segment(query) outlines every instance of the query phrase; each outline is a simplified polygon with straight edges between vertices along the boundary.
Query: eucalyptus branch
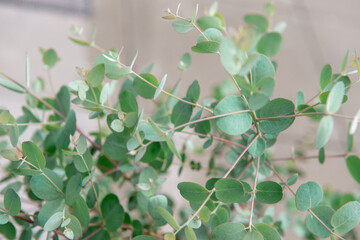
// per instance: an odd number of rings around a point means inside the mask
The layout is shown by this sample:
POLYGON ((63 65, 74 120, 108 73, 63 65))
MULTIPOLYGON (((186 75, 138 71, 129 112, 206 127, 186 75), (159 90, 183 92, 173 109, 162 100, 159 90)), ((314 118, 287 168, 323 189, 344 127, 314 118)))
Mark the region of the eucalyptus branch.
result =
POLYGON ((256 186, 258 176, 260 161, 260 157, 257 157, 257 162, 255 175, 253 187, 251 198, 251 206, 250 213, 249 226, 249 231, 251 231, 252 227, 252 221, 254 209, 254 202, 255 198, 256 186))
POLYGON ((242 110, 238 111, 222 114, 208 117, 192 121, 185 123, 170 129, 164 132, 160 135, 147 143, 143 145, 135 151, 139 151, 142 148, 146 147, 157 140, 163 136, 165 136, 169 133, 185 127, 193 124, 209 120, 211 120, 219 118, 233 115, 243 113, 250 112, 250 110, 242 110))
MULTIPOLYGON (((296 160, 301 160, 312 159, 316 159, 320 156, 316 155, 312 155, 310 156, 294 156, 288 157, 274 158, 270 160, 273 161, 279 161, 296 160)), ((346 152, 347 153, 342 154, 326 155, 326 158, 336 158, 345 157, 350 154, 346 152)))
POLYGON ((258 121, 270 120, 277 119, 292 118, 306 116, 313 116, 317 115, 330 116, 338 118, 346 119, 351 120, 355 119, 354 118, 354 117, 337 114, 332 114, 320 112, 314 112, 310 113, 300 113, 291 115, 281 116, 270 117, 262 118, 257 118, 258 121))
MULTIPOLYGON (((209 193, 205 200, 203 202, 197 210, 184 224, 180 226, 178 230, 175 231, 175 235, 190 223, 194 217, 198 215, 201 210, 205 205, 215 191, 215 186, 209 193)), ((256 140, 259 136, 260 135, 256 135, 252 141, 249 144, 243 151, 232 165, 224 175, 222 178, 223 179, 227 178, 228 176, 235 167, 237 164, 248 150, 256 140)))
MULTIPOLYGON (((314 217, 318 220, 318 221, 328 232, 342 240, 346 240, 334 232, 330 229, 328 227, 311 209, 306 210, 314 217)), ((285 185, 290 191, 293 195, 294 196, 296 196, 296 194, 295 192, 281 176, 270 164, 265 161, 264 163, 270 168, 279 179, 279 180, 285 184, 285 185)))

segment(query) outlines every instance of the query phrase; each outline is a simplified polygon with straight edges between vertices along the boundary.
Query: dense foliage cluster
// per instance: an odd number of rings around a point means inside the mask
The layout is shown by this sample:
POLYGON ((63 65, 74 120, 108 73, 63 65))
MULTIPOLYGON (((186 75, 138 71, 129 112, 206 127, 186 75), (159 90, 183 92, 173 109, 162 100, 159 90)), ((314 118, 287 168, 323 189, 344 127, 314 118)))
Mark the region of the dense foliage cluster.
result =
MULTIPOLYGON (((216 2, 199 18, 197 7, 191 18, 179 16, 179 7, 175 12, 168 10, 164 18, 170 20, 176 32, 198 31, 199 35, 191 49, 194 54, 217 54, 229 77, 216 87, 212 98, 200 100, 200 83, 195 80, 188 88, 185 96, 176 96, 181 83, 168 84, 166 74, 160 81, 151 73, 152 65, 140 73, 134 71, 135 58, 129 65, 120 61, 121 50, 104 50, 95 43, 94 38, 87 42, 78 36, 69 39, 77 44, 98 49, 100 53, 93 63, 93 69, 78 69, 79 79, 60 89, 55 97, 41 98, 37 93, 45 88, 42 77, 32 81, 28 76, 24 85, 2 72, 0 85, 15 92, 26 95, 26 104, 22 107, 23 115, 15 118, 8 109, 0 109, 0 135, 11 140, 0 141, 0 155, 10 161, 6 169, 7 176, 0 180, 9 184, 0 192, 5 196, 0 213, 0 233, 9 239, 40 239, 43 235, 48 238, 89 239, 121 239, 150 240, 154 239, 277 240, 286 237, 286 231, 293 227, 298 235, 307 239, 325 238, 338 239, 356 239, 354 229, 360 221, 360 209, 359 196, 354 193, 343 194, 324 190, 318 182, 302 182, 298 190, 291 187, 298 179, 300 173, 291 162, 298 157, 307 158, 297 150, 285 167, 275 166, 270 149, 276 142, 278 135, 290 127, 297 117, 308 117, 319 124, 314 146, 319 150, 318 158, 322 164, 327 157, 325 151, 334 127, 334 117, 352 121, 347 136, 348 148, 343 156, 352 178, 360 184, 360 157, 353 152, 353 139, 359 116, 349 117, 337 114, 342 104, 348 101, 347 93, 356 81, 351 81, 348 75, 359 71, 357 55, 348 65, 348 52, 343 61, 340 73, 334 74, 329 64, 321 70, 319 93, 308 101, 299 90, 295 102, 282 98, 271 98, 274 89, 277 63, 271 60, 280 51, 285 23, 280 23, 271 28, 269 22, 276 10, 271 3, 266 4, 265 15, 249 14, 244 17, 244 26, 234 29, 226 27, 224 17, 218 12, 216 2), (208 177, 205 186, 184 179, 176 186, 165 186, 179 192, 188 203, 188 207, 175 212, 174 207, 180 200, 171 198, 157 189, 166 183, 167 172, 174 164, 181 179, 183 168, 190 168, 195 172, 205 169, 208 177), (98 131, 88 133, 77 121, 74 105, 89 111, 89 118, 98 122, 98 131), (286 191, 292 196, 286 200, 287 212, 275 214, 272 205, 282 200, 286 191), (207 163, 188 159, 193 152, 207 152, 210 157, 207 163), (155 112, 149 112, 137 101, 142 98, 155 101, 155 112), (31 125, 38 126, 28 141, 19 142, 19 137, 31 125), (197 143, 174 141, 179 134, 192 135, 197 143), (108 99, 114 92, 117 97, 116 104, 110 106, 108 99), (34 204, 29 210, 23 206, 25 202, 34 204), (307 212, 306 218, 302 218, 300 212, 307 212)), ((42 50, 43 62, 47 69, 54 68, 59 59, 55 49, 42 50)), ((191 56, 186 52, 180 59, 179 70, 185 71, 191 66, 191 56)), ((75 27, 74 32, 80 35, 79 29, 75 27)))

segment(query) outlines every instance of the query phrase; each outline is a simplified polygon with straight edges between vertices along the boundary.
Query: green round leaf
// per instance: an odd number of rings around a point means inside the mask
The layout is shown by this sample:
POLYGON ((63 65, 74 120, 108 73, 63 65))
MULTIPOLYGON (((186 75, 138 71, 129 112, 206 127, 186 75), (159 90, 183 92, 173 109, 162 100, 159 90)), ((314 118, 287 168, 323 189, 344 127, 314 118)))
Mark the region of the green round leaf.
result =
MULTIPOLYGON (((310 232, 317 236, 321 238, 326 238, 330 236, 331 234, 316 218, 309 213, 308 213, 305 220, 306 227, 308 228, 310 232)), ((311 211, 319 218, 320 218, 323 223, 330 229, 332 229, 332 227, 330 223, 332 215, 333 215, 335 211, 331 208, 327 206, 317 206, 311 209, 311 211)))
POLYGON ((16 237, 16 230, 14 226, 11 222, 8 222, 5 224, 0 225, 0 234, 4 235, 7 239, 15 239, 16 237))
POLYGON ((323 90, 329 85, 332 80, 332 69, 330 65, 328 64, 323 67, 323 68, 320 75, 320 89, 323 90))
POLYGON ((255 26, 258 31, 262 33, 267 31, 266 30, 268 29, 269 25, 269 23, 266 17, 263 16, 258 14, 247 14, 244 18, 245 22, 249 25, 255 26))
POLYGON ((33 176, 30 181, 30 185, 31 189, 35 195, 39 198, 46 200, 54 200, 60 198, 62 198, 62 192, 63 184, 61 180, 56 173, 49 169, 44 168, 46 169, 43 169, 43 173, 40 175, 33 176))
POLYGON ((144 98, 148 99, 152 99, 153 98, 157 87, 158 87, 159 83, 156 77, 153 75, 149 73, 143 73, 145 74, 141 74, 140 77, 136 77, 133 82, 133 86, 135 90, 138 94, 144 98), (154 85, 156 87, 151 86, 150 84, 154 85), (145 82, 144 80, 145 78, 145 82))
POLYGON ((161 226, 166 224, 166 221, 162 216, 157 210, 156 208, 159 207, 163 208, 167 208, 168 202, 167 198, 163 195, 157 195, 150 198, 148 204, 148 208, 147 208, 149 213, 152 218, 153 221, 156 226, 161 226))
POLYGON ((264 55, 260 54, 259 57, 259 58, 252 70, 252 75, 255 86, 258 86, 259 81, 260 81, 264 78, 268 77, 270 78, 274 78, 275 76, 275 71, 273 63, 271 62, 269 58, 264 55))
POLYGON ((204 41, 202 42, 198 42, 196 46, 192 47, 192 51, 199 53, 216 53, 218 50, 220 45, 219 42, 211 41, 204 41))
POLYGON ((339 109, 343 101, 343 98, 345 94, 345 86, 343 82, 337 82, 331 90, 327 99, 326 109, 328 113, 332 114, 336 113, 339 109))
MULTIPOLYGON (((264 152, 266 147, 266 143, 263 137, 258 137, 251 146, 248 151, 252 156, 254 158, 261 156, 264 152)), ((255 135, 253 135, 248 138, 248 146, 251 142, 255 137, 255 135)))
POLYGON ((55 230, 55 229, 59 227, 62 221, 63 217, 63 212, 56 212, 48 219, 44 226, 44 230, 49 231, 55 230))
POLYGON ((240 223, 224 223, 219 225, 214 228, 211 234, 213 240, 225 240, 223 239, 230 240, 235 240, 242 239, 246 233, 246 231, 244 225, 240 223))
POLYGON ((136 99, 136 98, 129 90, 125 90, 124 92, 123 90, 119 96, 119 100, 121 108, 122 111, 126 113, 133 112, 138 112, 138 105, 136 99))
POLYGON ((82 183, 82 179, 80 174, 79 173, 77 174, 72 176, 67 183, 66 187, 65 196, 65 201, 68 206, 71 206, 75 201, 79 195, 81 190, 82 183))
POLYGON ((192 84, 189 87, 187 91, 186 97, 189 99, 190 99, 191 102, 196 103, 198 100, 200 96, 200 86, 198 81, 196 80, 194 80, 192 84))
POLYGON ((188 70, 191 64, 191 57, 189 53, 185 53, 181 58, 178 68, 182 71, 184 71, 188 70))
POLYGON ((248 101, 250 109, 255 110, 257 110, 261 108, 269 102, 269 97, 266 95, 262 93, 254 93, 249 97, 248 101))
POLYGON ((229 73, 233 75, 237 74, 241 68, 241 63, 238 59, 238 51, 233 41, 229 38, 225 37, 226 38, 223 38, 220 44, 219 50, 220 52, 220 59, 223 66, 225 70, 229 73))
POLYGON ((215 194, 218 200, 225 203, 236 203, 241 201, 244 197, 244 188, 241 182, 231 178, 226 178, 216 181, 215 186, 215 190, 216 188, 215 194))
POLYGON ((74 216, 78 219, 82 227, 87 228, 89 224, 90 220, 89 209, 84 199, 80 196, 79 195, 72 206, 74 216))
POLYGON ((258 184, 257 183, 255 195, 257 200, 263 203, 269 204, 273 204, 278 202, 282 199, 283 195, 283 189, 278 183, 271 181, 266 181, 258 184))
POLYGON ((105 65, 103 64, 99 64, 90 70, 87 75, 87 81, 91 87, 97 87, 101 85, 103 80, 104 80, 105 72, 105 65))
MULTIPOLYGON (((252 125, 252 119, 251 115, 247 112, 243 113, 240 113, 216 119, 216 123, 220 130, 230 135, 239 135, 247 131, 252 125)), ((227 96, 220 101, 216 106, 214 110, 214 115, 220 115, 224 114, 243 110, 247 110, 246 104, 242 98, 238 96, 227 96)))
POLYGON ((23 142, 22 147, 24 153, 27 158, 27 161, 34 165, 36 167, 41 169, 45 168, 46 162, 45 158, 42 152, 37 146, 37 145, 32 142, 28 141, 29 142, 23 142))
POLYGON ((301 185, 297 190, 295 198, 296 208, 301 211, 305 211, 316 206, 316 205, 320 203, 323 197, 323 191, 319 183, 312 181, 311 181, 301 185))
POLYGON ((163 217, 166 221, 174 230, 178 230, 180 226, 179 226, 177 222, 169 212, 165 209, 161 207, 156 207, 157 212, 163 217))
POLYGON ((114 194, 107 194, 101 203, 101 210, 105 224, 106 228, 111 232, 115 231, 120 227, 124 220, 124 210, 119 201, 117 196, 114 194))
POLYGON ((279 234, 275 229, 268 225, 263 223, 258 223, 260 224, 255 225, 256 230, 261 233, 261 234, 265 240, 281 240, 281 238, 279 234))
POLYGON ((242 240, 264 240, 263 236, 259 233, 255 231, 251 231, 253 232, 247 232, 245 236, 242 240))
POLYGON ((123 132, 122 134, 118 134, 114 133, 109 135, 106 140, 103 146, 103 147, 105 154, 114 160, 118 160, 119 161, 123 160, 127 158, 128 148, 127 150, 126 144, 129 139, 129 136, 123 132))
POLYGON ((68 223, 67 228, 72 230, 73 233, 75 238, 79 238, 82 237, 82 230, 81 225, 79 221, 75 216, 68 214, 66 216, 65 214, 65 219, 68 218, 72 219, 71 220, 69 224, 68 223))
POLYGON ((346 157, 346 164, 349 171, 352 177, 359 183, 360 183, 360 158, 357 156, 353 155, 346 157))
POLYGON ((259 41, 257 47, 258 52, 267 56, 272 57, 276 55, 280 50, 282 41, 282 38, 280 34, 276 32, 272 32, 272 33, 265 33, 259 41))
POLYGON ((8 223, 10 218, 8 214, 2 211, 0 211, 0 225, 2 225, 8 223))
POLYGON ((212 16, 205 16, 197 19, 197 25, 202 29, 200 30, 205 30, 209 28, 215 28, 219 30, 222 30, 222 25, 223 25, 221 21, 218 17, 212 16))
POLYGON ((50 50, 46 50, 43 54, 43 62, 48 68, 52 68, 57 63, 59 59, 57 54, 55 50, 53 49, 48 49, 50 50))
POLYGON ((185 231, 186 239, 189 240, 197 240, 196 234, 195 233, 193 229, 188 225, 187 227, 186 225, 185 231))
MULTIPOLYGON (((293 103, 289 100, 281 98, 278 98, 271 101, 262 108, 257 111, 257 118, 273 118, 285 116, 294 115, 294 111, 295 107, 293 103)), ((295 118, 293 116, 288 118, 282 118, 263 120, 260 121, 259 124, 260 131, 264 133, 278 133, 288 128, 293 122, 295 118)))
POLYGON ((294 174, 287 179, 287 181, 286 181, 289 186, 290 186, 296 183, 298 179, 299 174, 297 173, 295 174, 294 174))
POLYGON ((316 148, 323 148, 327 143, 331 136, 333 130, 334 124, 333 118, 330 116, 326 116, 321 119, 317 133, 316 138, 316 145, 315 143, 316 148))
POLYGON ((179 183, 177 187, 180 191, 180 193, 182 196, 182 197, 191 202, 196 203, 201 203, 206 199, 209 194, 209 191, 205 188, 198 184, 190 182, 181 182, 183 183, 179 183))
POLYGON ((17 215, 20 212, 21 208, 21 203, 20 198, 16 192, 11 188, 5 192, 4 201, 4 205, 6 210, 8 210, 9 214, 13 216, 17 215))
POLYGON ((173 22, 172 25, 176 32, 180 33, 184 33, 188 32, 193 29, 193 24, 192 26, 191 22, 184 20, 180 20, 173 22))
MULTIPOLYGON (((193 106, 188 104, 181 101, 178 101, 175 105, 172 111, 171 117, 171 121, 175 126, 176 127, 186 123, 189 122, 190 119, 192 114, 193 108, 193 106)), ((181 129, 177 129, 176 131, 180 131, 185 128, 179 128, 181 129)), ((189 99, 185 98, 183 99, 189 101, 189 99)))
POLYGON ((57 212, 61 212, 63 210, 65 203, 63 198, 55 200, 49 201, 48 201, 42 206, 38 216, 39 225, 44 226, 45 224, 52 215, 57 212))
POLYGON ((352 201, 344 205, 334 213, 331 219, 331 224, 334 228, 336 233, 343 234, 348 232, 358 225, 360 221, 360 203, 356 201, 352 201))
POLYGON ((199 36, 197 40, 197 42, 209 41, 213 41, 218 42, 220 43, 223 37, 222 33, 218 29, 212 28, 208 28, 201 34, 199 36), (207 40, 203 35, 203 33, 206 36, 207 40))

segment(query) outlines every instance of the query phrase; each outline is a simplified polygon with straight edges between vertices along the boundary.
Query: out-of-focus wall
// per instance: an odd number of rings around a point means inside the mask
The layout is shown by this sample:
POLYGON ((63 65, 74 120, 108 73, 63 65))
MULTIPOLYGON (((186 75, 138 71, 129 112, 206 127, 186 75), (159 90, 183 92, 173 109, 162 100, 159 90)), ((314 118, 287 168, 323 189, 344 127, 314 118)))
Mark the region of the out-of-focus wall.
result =
MULTIPOLYGON (((13 5, 0 5, 0 70, 25 84, 25 53, 30 55, 30 77, 33 81, 38 75, 48 79, 47 72, 42 66, 39 47, 56 49, 61 60, 51 72, 51 77, 56 90, 62 85, 77 79, 75 66, 90 68, 95 57, 99 55, 99 51, 75 45, 67 39, 70 33, 69 29, 73 23, 85 28, 84 37, 90 37, 93 26, 97 28, 96 42, 105 49, 125 47, 122 55, 124 63, 130 63, 137 49, 139 53, 134 69, 140 71, 150 64, 155 62, 154 73, 159 78, 168 73, 167 84, 172 85, 180 78, 177 66, 180 58, 184 52, 191 52, 191 48, 195 43, 198 34, 194 30, 185 35, 178 34, 171 28, 171 21, 163 20, 164 10, 169 8, 175 11, 179 1, 155 0, 151 1, 141 0, 94 0, 92 13, 88 15, 22 7, 20 8, 13 5)), ((360 1, 356 0, 341 1, 333 0, 320 0, 316 1, 306 0, 274 0, 277 10, 272 24, 282 21, 287 22, 287 28, 283 36, 282 52, 274 58, 279 62, 274 97, 282 97, 294 100, 297 92, 302 89, 307 100, 316 93, 321 69, 327 63, 332 64, 334 72, 339 71, 342 59, 347 50, 350 50, 350 58, 354 58, 353 49, 360 49, 360 34, 358 16, 360 1)), ((343 159, 327 159, 323 167, 314 159, 296 164, 306 170, 306 179, 318 181, 323 185, 330 185, 345 192, 360 189, 348 173, 343 159)), ((181 96, 194 79, 200 80, 202 98, 210 96, 214 85, 218 84, 226 75, 221 66, 217 55, 204 56, 200 54, 191 53, 193 64, 189 71, 183 74, 181 96)), ((219 1, 219 9, 226 18, 228 26, 236 27, 243 24, 243 15, 250 12, 262 13, 266 1, 234 0, 219 1)), ((274 149, 275 156, 289 156, 296 139, 309 135, 313 139, 317 126, 305 119, 300 119, 280 137, 278 145, 274 149), (311 126, 312 131, 305 134, 305 127, 311 126)), ((336 121, 337 129, 327 148, 328 154, 346 151, 346 139, 345 134, 348 122, 344 121, 336 121)), ((24 98, 20 95, 0 88, 0 107, 9 107, 14 115, 19 116, 24 98)), ((346 104, 341 114, 352 115, 360 108, 359 88, 355 87, 349 92, 350 102, 346 104)), ((201 15, 203 9, 209 6, 211 2, 203 0, 193 1, 181 1, 180 15, 191 16, 198 2, 201 15)), ((82 122, 81 128, 95 128, 95 122, 86 119, 87 113, 80 110, 82 122)), ((45 95, 53 95, 48 86, 45 95)), ((178 179, 169 179, 175 185, 178 179)), ((171 194, 175 197, 179 197, 178 192, 171 194)), ((192 174, 187 171, 187 177, 192 174)))

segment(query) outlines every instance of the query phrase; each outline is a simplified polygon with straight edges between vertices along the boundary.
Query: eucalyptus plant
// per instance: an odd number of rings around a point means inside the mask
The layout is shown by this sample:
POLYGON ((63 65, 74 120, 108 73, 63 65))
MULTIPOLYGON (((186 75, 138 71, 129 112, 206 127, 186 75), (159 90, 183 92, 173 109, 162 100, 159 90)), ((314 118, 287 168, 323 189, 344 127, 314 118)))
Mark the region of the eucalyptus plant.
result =
MULTIPOLYGON (((341 193, 324 189, 322 185, 314 181, 302 182, 301 173, 292 162, 296 159, 307 159, 306 152, 296 151, 289 157, 286 165, 277 165, 271 149, 280 134, 289 128, 298 117, 307 117, 319 125, 311 143, 313 149, 318 149, 318 160, 322 163, 331 156, 324 153, 334 127, 334 117, 350 123, 346 135, 348 146, 341 155, 353 179, 360 184, 360 158, 353 150, 353 138, 360 114, 345 116, 337 113, 343 104, 348 101, 347 92, 360 80, 358 57, 347 52, 343 60, 340 73, 334 73, 331 65, 325 65, 321 72, 317 94, 308 100, 300 90, 293 100, 271 97, 275 86, 277 63, 273 59, 281 49, 284 23, 269 26, 276 9, 270 1, 265 8, 265 14, 248 14, 244 16, 244 25, 235 29, 227 26, 215 2, 200 18, 197 7, 192 16, 180 16, 180 6, 175 11, 168 9, 164 18, 171 21, 175 31, 182 34, 192 31, 198 31, 191 54, 216 54, 227 73, 226 79, 216 86, 212 97, 200 100, 200 82, 195 80, 187 89, 186 96, 179 96, 180 82, 167 82, 167 76, 157 77, 151 73, 152 65, 140 73, 135 71, 136 58, 130 63, 122 62, 121 49, 104 50, 95 43, 95 33, 90 40, 84 40, 78 27, 73 28, 74 37, 69 39, 79 45, 100 50, 91 69, 77 68, 79 79, 61 87, 54 97, 39 97, 38 93, 45 89, 43 77, 32 81, 27 73, 25 84, 1 72, 0 86, 26 96, 22 116, 13 116, 10 109, 0 109, 0 133, 4 140, 0 142, 0 155, 9 160, 2 183, 9 183, 1 192, 4 202, 0 212, 0 233, 8 239, 60 239, 123 239, 146 240, 159 239, 268 240, 289 239, 287 233, 292 228, 302 238, 356 239, 354 229, 360 221, 360 197, 355 193, 341 193), (90 132, 78 123, 76 111, 80 108, 85 109, 90 119, 98 124, 98 131, 90 132), (190 168, 192 172, 206 171, 207 180, 205 186, 182 177, 183 168, 190 168), (177 169, 181 182, 175 187, 166 182, 170 167, 177 169), (173 199, 158 190, 160 186, 179 192, 183 199, 173 199), (30 138, 20 143, 19 138, 30 125, 36 127, 30 138), (206 163, 189 159, 195 153, 206 153, 209 159, 206 163), (150 112, 139 103, 139 99, 147 99, 149 104, 154 104, 154 112, 150 112), (282 201, 288 210, 276 213, 272 206, 282 201), (188 142, 177 139, 180 134, 192 136, 188 142), (187 207, 174 211, 184 200, 187 207), (111 105, 108 100, 115 95, 116 103, 111 105), (33 205, 29 209, 23 206, 25 202, 33 205), (301 182, 299 188, 292 187, 297 181, 301 182), (357 76, 350 80, 349 74, 357 76)), ((43 63, 47 69, 55 68, 59 58, 55 49, 41 49, 43 63)), ((181 58, 178 68, 182 73, 191 67, 191 55, 186 53, 181 58)))

